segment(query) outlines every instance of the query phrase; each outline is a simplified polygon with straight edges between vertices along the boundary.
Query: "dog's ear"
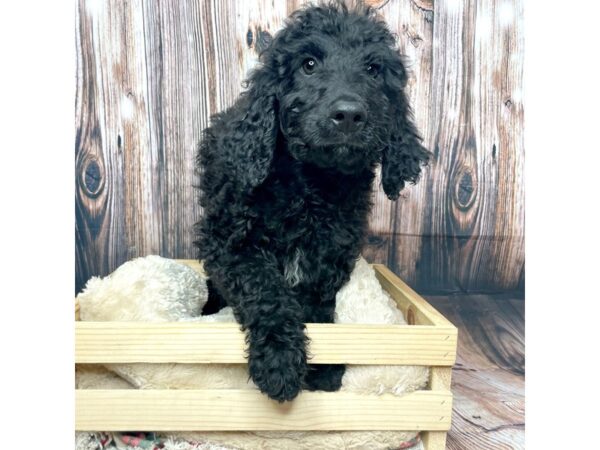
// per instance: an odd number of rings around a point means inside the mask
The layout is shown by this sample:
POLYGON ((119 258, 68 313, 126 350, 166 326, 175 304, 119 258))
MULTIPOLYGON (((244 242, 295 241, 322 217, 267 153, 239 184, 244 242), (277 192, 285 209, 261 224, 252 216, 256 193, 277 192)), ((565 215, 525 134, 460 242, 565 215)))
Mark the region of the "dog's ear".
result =
POLYGON ((383 189, 389 199, 396 200, 407 182, 416 183, 421 173, 421 168, 429 162, 431 154, 422 144, 422 139, 419 134, 414 123, 410 106, 404 90, 407 80, 407 76, 403 66, 399 64, 394 74, 392 87, 395 91, 393 114, 388 144, 383 151, 381 173, 383 189))
POLYGON ((225 112, 217 116, 212 126, 206 130, 204 141, 200 149, 200 154, 205 153, 204 160, 219 161, 218 170, 241 192, 248 192, 262 183, 268 175, 274 154, 279 126, 278 127, 277 101, 272 82, 267 71, 261 68, 254 72, 248 81, 248 89, 242 93, 235 104, 225 112))

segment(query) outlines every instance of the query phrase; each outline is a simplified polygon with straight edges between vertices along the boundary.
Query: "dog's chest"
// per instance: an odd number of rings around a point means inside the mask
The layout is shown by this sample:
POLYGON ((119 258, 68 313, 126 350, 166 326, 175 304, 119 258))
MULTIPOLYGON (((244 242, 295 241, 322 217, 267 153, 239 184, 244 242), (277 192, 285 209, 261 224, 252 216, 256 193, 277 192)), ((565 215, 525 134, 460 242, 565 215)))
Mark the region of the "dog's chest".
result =
POLYGON ((302 249, 297 248, 293 251, 286 255, 285 259, 283 272, 285 280, 289 287, 294 287, 306 281, 305 270, 303 267, 306 263, 305 255, 302 249))
POLYGON ((284 278, 289 287, 295 287, 301 285, 321 284, 332 268, 338 265, 340 261, 346 260, 358 247, 362 231, 362 220, 340 206, 325 203, 319 200, 311 203, 309 198, 300 210, 290 213, 279 225, 277 231, 282 267, 284 278))
POLYGON ((320 285, 332 278, 332 273, 341 270, 345 262, 358 256, 360 243, 366 227, 366 220, 369 208, 370 179, 366 178, 357 182, 345 182, 340 179, 338 184, 331 180, 308 180, 297 176, 293 176, 288 179, 278 177, 264 186, 259 201, 255 202, 257 223, 254 232, 257 239, 276 255, 281 272, 287 285, 293 287, 301 285, 320 285))

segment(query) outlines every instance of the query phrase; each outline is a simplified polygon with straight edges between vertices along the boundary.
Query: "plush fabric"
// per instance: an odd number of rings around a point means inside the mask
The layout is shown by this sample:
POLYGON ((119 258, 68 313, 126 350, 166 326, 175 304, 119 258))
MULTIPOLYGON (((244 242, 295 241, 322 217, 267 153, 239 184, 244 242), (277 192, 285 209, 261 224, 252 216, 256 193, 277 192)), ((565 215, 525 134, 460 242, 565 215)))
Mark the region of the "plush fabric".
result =
POLYGON ((183 318, 199 316, 206 301, 208 293, 205 280, 193 270, 172 260, 153 255, 126 262, 105 278, 93 277, 88 281, 84 290, 77 298, 81 306, 80 321, 90 321, 177 321, 183 318))
POLYGON ((76 433, 76 450, 102 450, 106 449, 131 450, 238 450, 242 449, 257 450, 314 450, 369 450, 381 448, 388 450, 408 449, 413 450, 425 450, 418 436, 398 443, 398 435, 391 437, 379 432, 349 432, 344 435, 340 433, 320 433, 306 436, 307 433, 290 433, 277 439, 259 432, 233 433, 214 433, 209 437, 214 441, 226 441, 226 445, 206 441, 206 436, 195 433, 191 433, 175 436, 163 433, 133 433, 107 433, 99 432, 85 433, 76 433), (391 447, 389 443, 390 438, 395 440, 395 444, 391 447))
MULTIPOLYGON (((102 321, 150 321, 154 322, 182 320, 204 322, 235 322, 231 307, 209 316, 197 316, 207 298, 205 276, 182 264, 155 256, 129 261, 104 279, 92 279, 78 297, 81 320, 102 321)), ((77 388, 84 388, 201 389, 257 389, 248 378, 247 365, 241 364, 108 364, 104 370, 101 366, 80 366, 77 370, 77 388)), ((177 434, 178 437, 238 448, 273 450, 288 449, 378 449, 397 448, 400 443, 414 439, 416 432, 375 432, 210 432, 177 434)), ((388 294, 382 289, 372 268, 361 258, 356 264, 349 281, 338 293, 336 299, 335 322, 342 323, 405 324, 404 317, 388 294)), ((428 369, 420 366, 357 366, 349 365, 342 380, 342 390, 371 394, 390 393, 400 395, 424 387, 428 379, 428 369)))

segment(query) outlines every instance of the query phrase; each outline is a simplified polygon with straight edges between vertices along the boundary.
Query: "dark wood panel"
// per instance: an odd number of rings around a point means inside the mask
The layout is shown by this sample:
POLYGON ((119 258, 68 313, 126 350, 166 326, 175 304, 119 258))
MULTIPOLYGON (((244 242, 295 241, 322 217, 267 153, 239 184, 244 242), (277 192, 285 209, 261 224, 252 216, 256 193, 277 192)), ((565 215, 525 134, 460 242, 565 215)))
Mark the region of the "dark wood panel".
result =
MULTIPOLYGON (((424 214, 427 203, 427 181, 429 170, 426 169, 421 183, 406 188, 397 202, 390 202, 380 188, 378 178, 376 184, 374 207, 370 222, 371 231, 387 237, 388 245, 385 259, 371 262, 385 262, 391 269, 413 285, 416 281, 417 266, 421 258, 422 248, 422 237, 426 227, 424 214)), ((424 137, 431 126, 430 121, 431 76, 433 64, 432 56, 433 30, 433 7, 432 2, 390 1, 382 3, 380 12, 385 18, 389 26, 398 36, 398 46, 401 53, 405 55, 410 74, 408 85, 408 91, 416 122, 424 137)))
POLYGON ((522 177, 523 169, 523 107, 521 101, 523 38, 522 27, 522 4, 521 0, 477 2, 472 0, 465 2, 434 1, 433 49, 430 100, 428 105, 430 118, 426 136, 435 159, 423 181, 428 192, 421 212, 425 213, 419 270, 413 279, 417 288, 441 289, 456 285, 469 292, 487 288, 504 289, 517 289, 524 260, 524 189, 522 177))
MULTIPOLYGON (((231 104, 240 92, 246 72, 255 64, 257 52, 282 24, 285 17, 305 1, 169 1, 95 2, 80 0, 77 5, 76 202, 76 286, 78 290, 91 275, 105 275, 129 258, 150 254, 182 258, 194 258, 192 227, 202 213, 195 199, 193 161, 196 143, 211 114, 231 104)), ((428 292, 464 290, 483 291, 518 289, 524 286, 522 106, 520 100, 522 65, 522 0, 478 2, 385 0, 371 2, 387 20, 409 62, 412 74, 408 87, 417 122, 436 157, 418 185, 407 188, 398 202, 389 202, 378 187, 370 225, 372 237, 364 252, 370 261, 385 263, 419 290, 428 292)))

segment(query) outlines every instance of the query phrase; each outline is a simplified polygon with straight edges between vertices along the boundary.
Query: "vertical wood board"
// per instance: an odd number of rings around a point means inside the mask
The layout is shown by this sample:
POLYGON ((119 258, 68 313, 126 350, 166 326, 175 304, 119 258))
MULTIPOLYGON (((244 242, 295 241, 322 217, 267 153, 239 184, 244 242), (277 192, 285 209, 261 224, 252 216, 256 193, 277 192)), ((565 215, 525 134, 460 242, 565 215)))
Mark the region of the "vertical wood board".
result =
MULTIPOLYGON (((211 115, 234 103, 248 70, 256 64, 257 53, 282 25, 286 15, 306 2, 295 0, 272 2, 264 0, 214 0, 102 2, 78 0, 76 18, 77 74, 75 166, 76 174, 76 291, 93 275, 106 275, 130 258, 152 254, 176 258, 195 258, 192 228, 202 212, 197 203, 193 165, 196 144, 211 115)), ((524 260, 523 111, 521 100, 523 39, 522 24, 523 0, 466 1, 391 0, 371 1, 398 37, 398 47, 405 56, 412 74, 408 88, 418 126, 435 157, 417 185, 408 187, 397 202, 389 202, 377 185, 365 255, 370 262, 384 263, 419 291, 522 289, 524 260)))

